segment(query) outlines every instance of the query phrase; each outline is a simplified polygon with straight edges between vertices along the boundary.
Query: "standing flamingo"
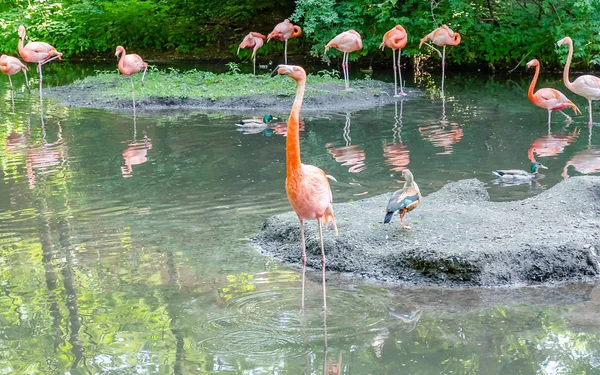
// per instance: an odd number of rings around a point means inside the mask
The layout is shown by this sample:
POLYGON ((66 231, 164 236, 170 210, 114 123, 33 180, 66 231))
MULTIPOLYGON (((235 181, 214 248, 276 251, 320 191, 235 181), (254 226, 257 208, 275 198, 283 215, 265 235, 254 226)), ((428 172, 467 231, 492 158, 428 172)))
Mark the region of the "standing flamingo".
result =
POLYGON ((403 90, 401 72, 401 68, 400 61, 402 49, 406 46, 407 42, 407 34, 404 28, 400 25, 396 25, 396 26, 384 34, 382 43, 379 46, 383 51, 386 46, 392 49, 395 90, 395 97, 402 96, 406 96, 403 90), (396 70, 398 73, 400 85, 400 95, 398 94, 397 89, 396 70), (398 61, 397 66, 395 60, 395 50, 398 50, 398 61))
POLYGON ((298 216, 300 223, 302 254, 302 310, 304 306, 305 271, 306 263, 306 250, 304 232, 304 220, 311 220, 316 219, 318 224, 322 257, 322 272, 324 309, 326 312, 326 288, 325 269, 326 261, 323 242, 322 223, 323 219, 326 229, 330 219, 337 235, 337 227, 332 205, 332 193, 327 179, 332 177, 327 175, 318 167, 301 163, 301 159, 299 139, 299 118, 305 90, 306 74, 302 67, 290 65, 280 65, 273 71, 272 76, 278 75, 287 75, 296 81, 297 89, 295 98, 288 121, 288 133, 286 141, 286 191, 290 204, 298 216))
POLYGON ((148 68, 148 64, 142 60, 140 56, 136 54, 127 54, 123 46, 117 46, 115 55, 118 59, 120 55, 120 57, 118 65, 118 69, 121 74, 128 75, 130 78, 132 88, 133 110, 135 116, 136 107, 135 107, 134 84, 132 79, 132 75, 138 72, 144 67, 143 75, 141 81, 141 85, 144 86, 144 77, 146 73, 148 68))
POLYGON ((551 88, 541 88, 534 93, 534 89, 540 72, 540 65, 538 59, 533 59, 527 63, 527 69, 534 65, 536 68, 535 73, 528 91, 528 98, 537 106, 548 110, 548 125, 550 126, 552 111, 558 110, 560 112, 567 118, 567 121, 572 121, 571 117, 561 110, 568 107, 573 109, 576 114, 581 112, 575 104, 566 98, 566 96, 559 91, 551 88))
POLYGON ((573 43, 571 37, 565 37, 557 42, 558 47, 566 43, 569 48, 568 56, 563 73, 563 80, 566 87, 571 91, 586 98, 589 104, 589 120, 588 125, 592 127, 592 100, 600 100, 600 78, 590 75, 585 75, 578 77, 575 81, 571 82, 569 80, 569 69, 573 54, 573 43))
POLYGON ((257 50, 263 46, 266 36, 257 32, 251 32, 245 36, 243 40, 240 44, 238 48, 237 53, 238 55, 241 48, 253 48, 252 56, 254 67, 254 75, 256 75, 256 54, 257 50))
POLYGON ((54 47, 44 42, 31 42, 24 46, 23 45, 26 35, 26 29, 22 24, 18 29, 19 38, 18 47, 18 52, 25 62, 36 63, 38 64, 37 71, 40 76, 39 80, 40 92, 40 100, 42 100, 42 65, 58 58, 60 60, 62 56, 62 53, 57 51, 54 47))
POLYGON ((461 37, 459 33, 456 33, 452 30, 446 25, 442 25, 420 40, 419 49, 424 43, 430 47, 435 50, 442 59, 442 82, 441 87, 442 95, 444 95, 445 57, 445 53, 446 45, 450 45, 454 46, 458 45, 461 41, 461 37), (436 48, 425 42, 429 40, 438 46, 443 46, 443 54, 436 48))
POLYGON ((289 19, 285 19, 284 21, 276 25, 272 32, 268 34, 267 39, 267 43, 274 37, 280 40, 285 42, 284 53, 284 63, 287 64, 287 47, 288 39, 300 36, 302 31, 300 26, 292 24, 289 19))
POLYGON ((339 34, 329 42, 327 44, 325 48, 325 54, 331 46, 342 52, 343 52, 343 56, 342 67, 344 76, 345 86, 346 90, 350 89, 349 85, 348 62, 349 53, 362 49, 362 39, 359 33, 354 30, 349 30, 339 34))
POLYGON ((25 74, 25 82, 29 91, 29 86, 26 72, 28 70, 26 66, 18 59, 14 57, 5 55, 0 55, 0 71, 8 76, 11 90, 15 91, 14 90, 12 82, 11 76, 21 71, 25 74))

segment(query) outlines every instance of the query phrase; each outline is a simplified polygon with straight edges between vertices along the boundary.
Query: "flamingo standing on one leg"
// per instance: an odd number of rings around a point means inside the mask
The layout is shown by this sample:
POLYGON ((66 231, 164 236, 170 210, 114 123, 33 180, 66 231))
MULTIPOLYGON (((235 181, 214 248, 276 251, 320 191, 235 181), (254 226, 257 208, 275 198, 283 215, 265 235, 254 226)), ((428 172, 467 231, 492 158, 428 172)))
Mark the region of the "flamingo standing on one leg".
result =
POLYGON ((290 65, 280 65, 273 71, 272 76, 278 75, 287 75, 296 81, 297 87, 296 96, 290 114, 288 122, 288 133, 286 141, 286 190, 289 202, 298 216, 300 223, 302 254, 302 310, 304 306, 304 298, 306 254, 304 231, 304 220, 311 220, 316 219, 318 224, 322 257, 322 272, 324 309, 326 312, 326 288, 325 269, 326 261, 323 242, 322 223, 323 219, 327 228, 330 219, 337 235, 337 228, 332 205, 332 193, 329 185, 328 178, 332 178, 319 168, 312 165, 301 164, 301 159, 299 139, 299 117, 305 89, 306 79, 306 73, 302 67, 290 65))
POLYGON ((346 90, 350 89, 349 84, 348 61, 349 53, 359 50, 363 49, 362 39, 359 33, 354 30, 349 30, 339 34, 329 42, 327 44, 325 47, 325 54, 331 46, 342 52, 343 52, 343 56, 342 67, 344 76, 345 86, 346 90))
POLYGON ((257 32, 251 32, 245 36, 243 40, 240 44, 238 48, 237 53, 238 55, 241 48, 253 48, 252 56, 254 67, 254 75, 256 75, 256 54, 257 50, 263 46, 266 36, 257 32))
POLYGON ((58 58, 60 60, 62 56, 62 53, 57 51, 54 47, 44 42, 31 42, 24 46, 23 45, 26 34, 26 29, 22 24, 18 29, 19 38, 18 47, 18 52, 24 61, 38 64, 37 70, 40 76, 39 80, 40 92, 40 102, 42 99, 42 65, 58 58))
POLYGON ((579 77, 572 82, 569 81, 569 69, 573 54, 573 43, 571 37, 565 37, 557 42, 558 47, 566 43, 569 48, 568 57, 564 68, 563 79, 565 86, 571 91, 586 98, 589 104, 589 120, 588 125, 592 127, 592 100, 600 100, 600 78, 590 75, 584 75, 579 77))
POLYGON ((539 75, 540 69, 539 61, 536 58, 527 63, 527 68, 535 66, 536 70, 528 91, 528 97, 535 105, 548 110, 548 125, 550 126, 552 111, 558 110, 560 112, 567 118, 567 121, 572 121, 571 117, 561 110, 568 107, 573 109, 576 114, 581 112, 575 104, 566 98, 566 96, 559 91, 551 88, 541 88, 534 93, 534 89, 539 75))
POLYGON ((12 82, 11 76, 21 71, 25 74, 25 82, 29 91, 29 86, 27 76, 27 67, 18 59, 14 57, 5 55, 0 55, 0 71, 8 76, 11 90, 15 91, 14 90, 12 82))
POLYGON ((285 42, 284 53, 284 63, 287 64, 287 47, 288 39, 296 37, 301 35, 302 30, 299 25, 294 25, 288 20, 290 19, 285 19, 284 21, 276 25, 272 32, 268 34, 267 39, 267 43, 274 37, 280 40, 285 42))
POLYGON ((383 51, 386 46, 392 49, 395 90, 395 97, 402 96, 406 96, 403 90, 403 84, 401 74, 401 69, 400 60, 402 49, 406 46, 407 42, 407 34, 404 28, 400 25, 396 25, 396 26, 384 34, 382 43, 379 46, 383 51), (397 89, 396 70, 398 73, 400 84, 400 94, 398 94, 397 89), (397 66, 395 60, 395 50, 398 50, 398 61, 397 66))
POLYGON ((143 75, 141 81, 141 85, 144 86, 144 77, 146 73, 148 68, 148 64, 142 60, 140 56, 136 54, 127 54, 123 46, 117 46, 115 55, 118 59, 120 55, 120 57, 118 65, 118 69, 121 74, 128 75, 130 78, 132 89, 133 109, 134 115, 134 119, 136 112, 134 90, 134 84, 132 79, 132 75, 138 72, 144 67, 143 75))
POLYGON ((458 45, 461 41, 461 37, 459 33, 456 33, 452 30, 446 25, 442 25, 442 26, 434 30, 429 34, 421 39, 420 43, 419 48, 424 44, 425 44, 434 49, 442 59, 442 83, 441 85, 442 95, 444 95, 444 84, 445 62, 445 53, 446 45, 450 45, 454 46, 458 45), (425 42, 429 40, 438 46, 443 46, 443 54, 436 48, 425 42))

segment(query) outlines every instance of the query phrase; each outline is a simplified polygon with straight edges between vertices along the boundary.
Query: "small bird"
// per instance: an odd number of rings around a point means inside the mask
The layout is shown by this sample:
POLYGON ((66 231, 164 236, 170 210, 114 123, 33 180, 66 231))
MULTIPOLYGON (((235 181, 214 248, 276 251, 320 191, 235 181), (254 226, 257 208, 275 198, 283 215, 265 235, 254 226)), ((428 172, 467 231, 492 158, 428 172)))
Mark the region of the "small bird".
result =
POLYGON ((410 170, 404 169, 401 174, 405 180, 405 183, 403 188, 394 192, 388 203, 384 223, 388 223, 390 222, 395 211, 399 211, 401 223, 404 230, 410 229, 410 226, 405 225, 403 219, 406 213, 412 211, 420 204, 422 197, 418 186, 416 182, 414 182, 414 178, 410 170))
POLYGON ((548 110, 548 124, 550 127, 552 111, 556 110, 562 113, 566 117, 567 121, 572 121, 571 117, 561 110, 565 108, 572 108, 576 114, 581 112, 577 106, 558 90, 550 88, 541 88, 534 93, 534 89, 540 72, 540 63, 536 58, 527 63, 526 67, 530 69, 531 65, 536 67, 535 73, 530 85, 528 92, 529 99, 537 106, 548 110))
POLYGON ((342 68, 344 77, 345 86, 346 90, 350 90, 349 84, 348 61, 349 53, 359 50, 363 49, 362 39, 359 33, 354 30, 349 30, 339 34, 330 41, 329 41, 325 47, 325 53, 332 47, 342 52, 343 52, 342 68))
POLYGON ((287 65, 280 65, 272 72, 272 76, 278 75, 287 75, 296 81, 296 94, 288 121, 288 132, 286 140, 286 192, 290 203, 297 215, 300 222, 300 227, 302 254, 302 299, 301 308, 304 308, 305 271, 306 265, 306 250, 304 232, 304 220, 312 220, 316 219, 319 232, 322 258, 323 306, 325 311, 327 310, 326 297, 326 280, 325 273, 326 261, 323 241, 322 222, 327 227, 331 219, 336 233, 338 232, 332 205, 333 200, 328 178, 335 180, 318 167, 302 163, 301 158, 299 136, 299 118, 305 90, 306 78, 305 70, 301 66, 287 65))
POLYGON ((498 177, 503 180, 513 180, 526 181, 535 180, 542 177, 544 175, 539 174, 539 169, 549 169, 543 165, 539 162, 535 162, 531 164, 531 173, 524 170, 515 170, 517 169, 509 170, 500 170, 492 171, 492 173, 498 177))
POLYGON ((403 90, 403 85, 401 73, 401 69, 400 60, 402 49, 406 46, 407 42, 407 34, 404 28, 400 25, 396 25, 396 26, 384 34, 382 42, 379 47, 383 51, 386 46, 392 49, 395 91, 395 97, 402 96, 406 96, 403 90), (396 72, 399 76, 400 88, 400 94, 398 94, 397 89, 397 85, 396 72), (398 50, 398 62, 396 66, 395 58, 395 51, 398 50))
POLYGON ((297 25, 293 25, 289 20, 290 19, 285 19, 284 21, 276 25, 272 32, 268 34, 267 39, 267 44, 272 38, 276 38, 280 40, 285 42, 284 53, 284 64, 287 64, 287 47, 288 39, 292 38, 297 37, 301 35, 302 31, 301 27, 297 25))
POLYGON ((254 68, 254 75, 256 75, 256 54, 257 50, 263 46, 266 36, 260 33, 256 32, 251 32, 245 36, 243 40, 238 47, 237 54, 239 54, 241 48, 253 48, 252 56, 254 68))
POLYGON ((589 119, 588 126, 592 126, 593 123, 592 118, 592 101, 596 100, 600 100, 600 78, 592 75, 584 75, 579 77, 572 82, 569 79, 569 69, 573 54, 573 43, 571 37, 566 37, 556 42, 559 47, 564 44, 567 44, 569 49, 567 61, 566 61, 563 73, 563 80, 565 85, 568 89, 576 94, 584 97, 588 100, 589 106, 589 119))
POLYGON ((24 46, 23 45, 26 35, 26 29, 22 24, 18 29, 19 38, 18 47, 18 52, 25 62, 34 63, 38 63, 37 71, 40 75, 39 81, 40 89, 40 101, 42 97, 42 65, 58 58, 60 60, 62 56, 62 53, 57 51, 54 47, 47 43, 43 42, 31 42, 24 46))
POLYGON ((266 127, 270 122, 274 120, 274 117, 270 114, 266 114, 263 118, 262 120, 257 118, 245 119, 240 120, 236 125, 240 127, 266 127))
POLYGON ((5 55, 4 54, 0 56, 0 71, 8 76, 9 80, 10 87, 14 92, 11 76, 21 71, 25 74, 25 82, 29 91, 29 86, 27 76, 27 67, 18 59, 14 57, 5 55))
POLYGON ((148 68, 148 64, 137 54, 127 54, 123 46, 117 46, 116 49, 115 55, 119 60, 118 65, 118 69, 121 74, 128 75, 130 78, 132 89, 132 95, 134 116, 135 118, 135 105, 134 86, 132 78, 132 75, 138 72, 143 68, 144 70, 141 81, 141 85, 144 86, 144 78, 148 68))
POLYGON ((435 50, 442 59, 442 82, 441 87, 442 95, 444 95, 444 83, 445 61, 445 53, 446 45, 456 46, 461 42, 461 38, 460 34, 453 31, 446 25, 442 25, 442 26, 434 30, 426 36, 420 40, 419 49, 424 43, 430 47, 435 50), (425 42, 430 41, 437 45, 443 47, 443 54, 436 48, 425 42))

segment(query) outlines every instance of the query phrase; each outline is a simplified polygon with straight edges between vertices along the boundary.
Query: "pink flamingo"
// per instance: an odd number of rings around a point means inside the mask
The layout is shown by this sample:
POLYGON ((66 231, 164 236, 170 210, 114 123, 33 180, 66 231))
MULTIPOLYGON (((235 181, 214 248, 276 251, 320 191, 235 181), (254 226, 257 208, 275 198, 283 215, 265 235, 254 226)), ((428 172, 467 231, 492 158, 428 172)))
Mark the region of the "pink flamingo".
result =
POLYGON ((144 67, 144 70, 141 81, 141 85, 144 86, 144 78, 148 68, 148 64, 142 60, 140 56, 136 54, 127 54, 123 46, 117 46, 115 55, 118 59, 120 55, 120 58, 118 64, 118 69, 121 74, 128 75, 130 78, 132 89, 133 109, 135 118, 135 107, 134 84, 132 79, 132 75, 138 72, 144 67))
POLYGON ((5 55, 0 55, 0 71, 8 76, 11 90, 14 91, 11 76, 21 71, 25 74, 25 81, 29 91, 29 86, 26 72, 28 70, 26 66, 18 59, 14 57, 5 55))
POLYGON ((588 125, 592 127, 592 100, 600 100, 600 78, 590 75, 585 75, 578 77, 575 81, 571 82, 569 80, 569 69, 573 54, 573 43, 571 37, 565 37, 557 42, 557 45, 560 46, 566 43, 569 49, 568 56, 563 73, 563 80, 565 85, 568 89, 576 94, 584 97, 588 100, 589 106, 589 120, 588 125))
POLYGON ((18 29, 19 38, 18 47, 18 52, 25 62, 34 63, 38 63, 37 71, 40 75, 39 81, 40 89, 40 101, 42 98, 42 65, 58 58, 60 60, 62 56, 62 53, 57 51, 54 47, 44 42, 31 42, 24 46, 23 45, 26 35, 26 29, 22 24, 18 29))
POLYGON ((442 82, 441 87, 442 95, 444 95, 445 57, 445 53, 446 45, 457 46, 461 41, 461 37, 459 33, 456 33, 452 30, 446 25, 442 25, 420 40, 419 49, 424 43, 430 47, 435 50, 442 59, 442 82), (437 45, 443 47, 443 54, 436 48, 425 42, 430 41, 437 45))
POLYGON ((302 164, 301 159, 299 139, 299 118, 305 90, 306 74, 302 67, 290 65, 280 65, 273 71, 272 76, 278 75, 287 75, 296 81, 297 89, 295 97, 288 121, 288 134, 286 140, 286 191, 290 204, 298 216, 300 223, 300 227, 302 250, 302 310, 304 306, 304 298, 306 255, 304 232, 304 220, 311 220, 316 219, 318 224, 322 257, 322 273, 323 289, 324 311, 326 311, 326 285, 325 270, 326 260, 323 242, 322 221, 324 220, 326 228, 331 219, 336 233, 337 229, 332 203, 332 194, 329 183, 328 178, 332 178, 319 168, 312 165, 302 164))
POLYGON ((536 155, 539 157, 544 157, 555 156, 564 151, 565 147, 576 141, 580 133, 580 129, 576 128, 573 132, 567 135, 553 135, 548 129, 548 135, 540 137, 532 142, 528 150, 528 156, 531 162, 536 162, 536 155))
POLYGON ((534 89, 540 72, 540 65, 538 59, 533 59, 526 64, 527 68, 535 66, 536 70, 528 91, 528 97, 535 105, 548 110, 548 123, 550 126, 552 111, 558 110, 560 112, 567 118, 567 121, 572 121, 571 117, 561 110, 568 107, 573 109, 576 114, 581 112, 575 104, 566 98, 566 96, 559 91, 551 88, 541 88, 534 93, 534 89))
POLYGON ((400 61, 402 49, 406 46, 407 42, 407 34, 404 28, 400 25, 396 25, 396 26, 384 34, 382 42, 379 47, 383 51, 386 46, 392 49, 394 77, 395 89, 395 97, 402 96, 406 96, 403 90, 401 72, 401 68, 400 61), (399 96, 397 91, 396 70, 398 73, 401 91, 399 96), (395 60, 395 51, 398 50, 398 61, 397 66, 395 60))
POLYGON ((257 50, 263 46, 266 36, 257 32, 251 32, 245 36, 243 40, 240 44, 238 48, 237 53, 238 55, 241 48, 253 48, 252 56, 254 67, 254 76, 256 73, 256 54, 257 50))
POLYGON ((354 30, 349 30, 339 34, 330 41, 329 41, 325 47, 325 54, 331 46, 342 52, 343 52, 343 56, 342 67, 344 76, 345 86, 346 90, 350 89, 349 84, 348 61, 349 53, 359 50, 363 49, 362 39, 359 33, 354 30))
POLYGON ((285 19, 284 21, 276 25, 272 32, 268 34, 267 39, 267 43, 274 37, 280 40, 285 42, 284 55, 284 63, 287 64, 287 47, 288 39, 292 38, 297 37, 301 34, 302 30, 299 25, 294 25, 288 20, 290 19, 285 19))

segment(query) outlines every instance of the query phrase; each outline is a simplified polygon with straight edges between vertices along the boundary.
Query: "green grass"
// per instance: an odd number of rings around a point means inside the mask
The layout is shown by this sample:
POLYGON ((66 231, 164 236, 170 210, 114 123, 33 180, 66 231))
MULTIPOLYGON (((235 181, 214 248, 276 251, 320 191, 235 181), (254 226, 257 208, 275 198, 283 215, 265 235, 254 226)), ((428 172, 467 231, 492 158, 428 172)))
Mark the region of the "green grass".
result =
MULTIPOLYGON (((268 74, 261 74, 256 76, 231 72, 220 74, 195 70, 180 71, 173 69, 166 71, 160 71, 151 67, 145 77, 145 87, 140 86, 141 72, 133 76, 137 98, 151 97, 168 98, 208 98, 212 100, 249 95, 260 95, 291 96, 295 94, 295 84, 291 78, 282 76, 272 77, 268 74)), ((131 98, 131 86, 128 79, 116 71, 98 71, 96 76, 90 76, 75 82, 75 84, 84 84, 98 87, 100 95, 106 98, 131 98)), ((307 94, 324 91, 314 88, 314 84, 334 82, 341 83, 340 79, 330 72, 322 71, 317 74, 310 74, 307 78, 307 94)))

